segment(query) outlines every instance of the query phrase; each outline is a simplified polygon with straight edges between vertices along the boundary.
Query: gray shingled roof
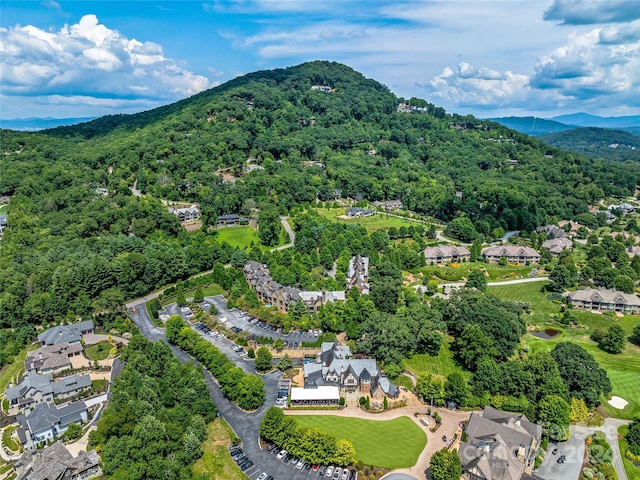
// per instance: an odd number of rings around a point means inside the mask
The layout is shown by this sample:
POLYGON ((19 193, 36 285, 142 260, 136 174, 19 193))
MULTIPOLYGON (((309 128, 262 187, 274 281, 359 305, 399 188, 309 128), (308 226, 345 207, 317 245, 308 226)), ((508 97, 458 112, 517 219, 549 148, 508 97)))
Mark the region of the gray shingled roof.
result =
POLYGON ((82 333, 80 332, 94 329, 94 325, 92 319, 78 323, 69 325, 64 325, 53 327, 38 335, 38 341, 47 345, 51 345, 65 343, 72 343, 80 341, 82 333))
POLYGON ((34 437, 37 433, 48 429, 57 424, 63 428, 72 423, 82 423, 81 413, 86 411, 86 404, 82 401, 70 403, 61 408, 45 403, 41 403, 35 406, 33 410, 24 415, 18 415, 16 419, 20 426, 26 430, 30 430, 34 437))
POLYGON ((13 387, 6 389, 5 394, 9 402, 23 398, 32 389, 39 391, 44 395, 52 393, 53 389, 51 386, 52 380, 52 375, 48 374, 40 375, 35 372, 26 372, 20 383, 13 387))
POLYGON ((572 301, 592 302, 596 301, 601 303, 622 304, 632 305, 636 306, 640 305, 640 297, 633 294, 626 294, 619 291, 600 288, 596 290, 587 287, 587 288, 568 293, 568 297, 572 301))

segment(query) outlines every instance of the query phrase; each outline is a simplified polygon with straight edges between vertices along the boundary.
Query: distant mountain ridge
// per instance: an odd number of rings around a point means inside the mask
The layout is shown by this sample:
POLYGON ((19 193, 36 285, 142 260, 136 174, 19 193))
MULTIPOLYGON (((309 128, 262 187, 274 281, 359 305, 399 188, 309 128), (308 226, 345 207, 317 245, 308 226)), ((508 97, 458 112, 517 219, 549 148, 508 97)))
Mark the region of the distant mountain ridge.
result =
POLYGON ((0 128, 18 131, 35 131, 58 127, 59 126, 68 126, 91 121, 97 117, 58 118, 46 117, 47 118, 32 117, 30 118, 4 119, 0 119, 0 128))
POLYGON ((636 135, 640 135, 640 116, 602 117, 581 112, 572 114, 557 116, 547 119, 529 116, 525 117, 503 117, 489 118, 488 120, 496 122, 520 132, 535 136, 539 136, 561 132, 576 129, 583 127, 592 127, 621 130, 636 135))
POLYGON ((546 143, 553 146, 586 155, 592 158, 599 158, 622 161, 629 160, 640 161, 640 137, 625 131, 593 127, 585 127, 541 136, 539 138, 546 143))

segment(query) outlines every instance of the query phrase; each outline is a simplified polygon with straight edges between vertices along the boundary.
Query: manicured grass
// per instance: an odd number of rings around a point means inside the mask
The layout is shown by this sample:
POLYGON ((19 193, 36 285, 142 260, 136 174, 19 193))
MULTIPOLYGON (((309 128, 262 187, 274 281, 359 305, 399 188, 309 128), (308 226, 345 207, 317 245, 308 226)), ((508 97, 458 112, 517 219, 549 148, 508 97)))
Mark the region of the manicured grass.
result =
POLYGON ((20 445, 10 436, 16 431, 17 427, 16 425, 6 427, 3 433, 2 439, 3 445, 14 452, 20 451, 20 445))
POLYGON ((533 269, 533 266, 503 266, 496 264, 482 264, 489 275, 488 281, 511 280, 521 278, 526 278, 533 269))
POLYGON ((299 425, 306 427, 316 427, 325 432, 330 433, 338 439, 346 439, 352 442, 356 452, 356 459, 367 465, 392 469, 414 466, 420 454, 426 445, 426 435, 410 418, 402 417, 387 421, 366 420, 357 418, 340 417, 331 415, 311 415, 309 416, 296 416, 299 425))
POLYGON ((249 247, 252 243, 257 246, 261 244, 256 231, 251 226, 240 226, 234 227, 221 228, 217 230, 217 240, 221 243, 226 242, 233 247, 239 247, 243 249, 249 247))
POLYGON ((405 359, 402 363, 403 368, 411 372, 417 377, 427 374, 434 374, 446 377, 450 374, 456 372, 460 372, 468 379, 469 373, 464 371, 461 367, 456 364, 453 359, 453 355, 449 348, 449 344, 446 340, 441 346, 438 356, 432 356, 425 354, 415 355, 409 359, 405 359))
POLYGON ((92 380, 92 387, 94 391, 97 391, 102 389, 106 387, 109 382, 109 380, 103 379, 95 379, 97 380, 92 380))
POLYGON ((626 426, 622 426, 618 429, 619 437, 618 441, 619 443, 620 452, 623 461, 624 467, 628 480, 640 480, 640 467, 635 466, 634 464, 625 457, 625 453, 628 448, 627 440, 623 437, 628 433, 628 426, 624 425, 626 426))
POLYGON ((85 347, 85 353, 88 358, 93 361, 98 360, 96 361, 105 360, 108 356, 110 351, 113 347, 112 343, 106 342, 102 342, 97 344, 85 347))
POLYGON ((6 365, 0 369, 0 392, 4 392, 9 382, 17 380, 17 378, 13 378, 18 376, 24 367, 24 361, 26 358, 26 354, 30 347, 27 347, 20 352, 14 359, 13 363, 6 365))
POLYGON ((204 296, 206 297, 219 295, 223 293, 223 289, 217 284, 210 284, 205 287, 202 288, 204 296))
POLYGON ((407 388, 407 390, 412 391, 413 391, 413 384, 410 378, 405 375, 401 375, 399 376, 393 380, 393 383, 397 385, 397 386, 401 386, 407 388))
MULTIPOLYGON (((367 228, 367 230, 372 231, 383 229, 388 229, 392 227, 399 228, 403 226, 406 227, 419 224, 418 222, 403 218, 395 217, 378 212, 374 215, 368 217, 348 219, 338 218, 339 216, 343 216, 347 208, 342 207, 337 209, 329 208, 320 208, 316 209, 319 214, 339 223, 352 224, 358 224, 367 228)), ((423 222, 422 225, 427 226, 423 222)))
POLYGON ((9 205, 7 204, 0 206, 0 214, 7 214, 9 207, 9 205))
POLYGON ((204 453, 202 457, 193 465, 192 470, 194 476, 202 474, 211 479, 240 480, 247 479, 231 458, 228 452, 228 447, 231 443, 229 430, 223 419, 217 419, 207 425, 208 438, 203 442, 202 446, 204 453))
POLYGON ((622 353, 617 355, 609 354, 599 349, 596 343, 588 337, 594 329, 606 329, 615 322, 622 326, 626 333, 630 335, 634 327, 640 323, 640 316, 627 316, 613 320, 610 316, 572 309, 572 314, 576 316, 580 325, 577 329, 563 326, 551 319, 550 315, 559 312, 561 306, 547 299, 547 293, 540 291, 545 282, 535 282, 522 284, 488 287, 487 292, 507 300, 528 302, 531 306, 532 314, 526 318, 527 322, 535 324, 542 329, 549 326, 563 331, 560 336, 550 340, 544 340, 528 335, 523 336, 523 343, 528 344, 532 351, 543 350, 550 351, 559 341, 571 341, 586 349, 607 372, 612 384, 612 395, 620 396, 629 402, 625 409, 619 410, 611 407, 604 398, 601 405, 607 414, 619 418, 631 419, 640 414, 640 348, 628 343, 622 353))

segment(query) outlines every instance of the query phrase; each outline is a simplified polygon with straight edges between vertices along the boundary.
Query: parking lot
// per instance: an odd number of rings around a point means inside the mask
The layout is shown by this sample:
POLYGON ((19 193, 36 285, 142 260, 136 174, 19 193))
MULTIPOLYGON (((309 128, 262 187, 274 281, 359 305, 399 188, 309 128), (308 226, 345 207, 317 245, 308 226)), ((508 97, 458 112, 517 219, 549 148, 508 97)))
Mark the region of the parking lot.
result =
POLYGON ((534 472, 541 477, 550 480, 578 480, 580 476, 585 450, 585 435, 576 429, 576 427, 572 427, 571 437, 566 441, 556 443, 550 442, 543 462, 539 468, 534 472))

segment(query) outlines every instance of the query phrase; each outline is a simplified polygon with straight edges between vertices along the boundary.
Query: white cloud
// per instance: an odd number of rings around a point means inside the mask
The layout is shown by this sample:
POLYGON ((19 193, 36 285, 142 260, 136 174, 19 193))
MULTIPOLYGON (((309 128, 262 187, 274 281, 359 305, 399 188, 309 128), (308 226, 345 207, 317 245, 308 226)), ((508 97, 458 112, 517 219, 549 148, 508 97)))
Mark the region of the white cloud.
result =
POLYGON ((50 99, 68 96, 74 99, 73 105, 94 97, 100 99, 92 105, 110 106, 100 100, 106 97, 116 99, 140 98, 140 102, 148 104, 158 104, 192 95, 210 87, 212 83, 204 76, 195 74, 164 55, 162 46, 155 43, 129 39, 119 32, 99 23, 96 15, 84 15, 78 23, 65 26, 58 31, 46 31, 30 25, 0 28, 0 80, 5 98, 12 99, 20 95, 42 96, 42 104, 51 105, 50 99))
POLYGON ((582 25, 612 23, 626 23, 640 18, 640 3, 636 0, 610 0, 606 1, 598 0, 554 0, 553 4, 544 12, 544 19, 559 22, 563 24, 582 25))

